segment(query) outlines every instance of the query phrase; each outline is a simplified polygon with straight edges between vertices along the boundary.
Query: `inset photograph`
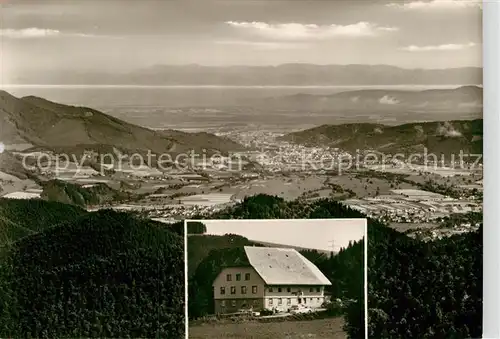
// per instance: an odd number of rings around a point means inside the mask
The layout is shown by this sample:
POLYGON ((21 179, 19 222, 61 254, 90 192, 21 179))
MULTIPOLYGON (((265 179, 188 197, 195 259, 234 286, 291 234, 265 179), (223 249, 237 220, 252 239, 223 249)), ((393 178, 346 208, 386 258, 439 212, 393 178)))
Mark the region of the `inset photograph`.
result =
MULTIPOLYGON (((365 319, 367 314, 367 258, 366 253, 367 219, 273 219, 269 220, 189 220, 185 222, 186 232, 186 263, 188 319, 187 332, 189 338, 291 338, 339 339, 347 338, 347 326, 360 326, 360 319, 365 319)), ((366 320, 362 324, 366 338, 366 320)))

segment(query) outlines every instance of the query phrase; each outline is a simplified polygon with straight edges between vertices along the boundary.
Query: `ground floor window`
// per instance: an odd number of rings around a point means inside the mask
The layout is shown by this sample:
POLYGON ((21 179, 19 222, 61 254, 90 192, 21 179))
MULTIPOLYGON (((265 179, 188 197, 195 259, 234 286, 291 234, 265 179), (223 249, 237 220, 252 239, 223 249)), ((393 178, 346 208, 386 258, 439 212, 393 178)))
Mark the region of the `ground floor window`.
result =
POLYGON ((222 300, 221 302, 221 306, 224 307, 225 307, 225 300, 222 300))
POLYGON ((282 298, 279 298, 278 301, 278 305, 282 305, 282 298))
POLYGON ((232 306, 235 307, 236 305, 236 300, 232 300, 232 306))
POLYGON ((287 305, 291 305, 291 298, 287 298, 287 305))
POLYGON ((273 304, 273 299, 269 299, 269 305, 272 306, 273 304))

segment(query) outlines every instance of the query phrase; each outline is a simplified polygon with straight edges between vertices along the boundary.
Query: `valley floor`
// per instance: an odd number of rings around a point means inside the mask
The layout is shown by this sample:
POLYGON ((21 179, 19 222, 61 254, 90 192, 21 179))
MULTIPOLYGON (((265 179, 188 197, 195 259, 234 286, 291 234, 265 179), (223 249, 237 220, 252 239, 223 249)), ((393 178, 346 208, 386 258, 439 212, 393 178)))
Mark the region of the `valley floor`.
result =
POLYGON ((318 339, 346 339, 347 335, 342 329, 344 322, 342 317, 333 318, 299 321, 269 322, 265 323, 261 322, 226 323, 208 324, 195 325, 189 327, 189 339, 195 339, 231 338, 236 339, 299 339, 303 338, 318 339))

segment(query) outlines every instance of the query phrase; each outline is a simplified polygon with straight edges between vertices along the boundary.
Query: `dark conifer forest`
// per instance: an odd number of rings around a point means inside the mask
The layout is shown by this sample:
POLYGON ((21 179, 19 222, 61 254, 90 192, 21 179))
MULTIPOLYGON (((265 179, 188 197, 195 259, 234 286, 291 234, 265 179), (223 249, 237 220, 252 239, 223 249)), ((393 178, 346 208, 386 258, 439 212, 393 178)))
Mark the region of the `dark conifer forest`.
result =
POLYGON ((183 338, 184 332, 184 249, 182 236, 172 232, 162 224, 137 218, 129 214, 105 210, 93 213, 87 213, 72 206, 56 203, 2 200, 0 208, 0 227, 25 227, 31 229, 41 229, 39 219, 54 224, 40 232, 25 236, 3 247, 0 268, 0 337, 15 338, 183 338), (23 219, 20 212, 29 208, 33 211, 23 219), (60 216, 59 222, 50 216, 60 216), (43 214, 36 219, 37 212, 43 214))

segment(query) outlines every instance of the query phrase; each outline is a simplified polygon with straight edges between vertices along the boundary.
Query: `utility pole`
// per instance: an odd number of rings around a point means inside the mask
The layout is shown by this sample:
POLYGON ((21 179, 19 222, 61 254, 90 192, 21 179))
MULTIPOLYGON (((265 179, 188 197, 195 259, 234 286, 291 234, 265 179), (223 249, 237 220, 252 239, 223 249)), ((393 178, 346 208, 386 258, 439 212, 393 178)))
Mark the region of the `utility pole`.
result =
POLYGON ((332 245, 330 245, 332 249, 332 252, 335 253, 335 240, 331 240, 328 242, 332 245))

